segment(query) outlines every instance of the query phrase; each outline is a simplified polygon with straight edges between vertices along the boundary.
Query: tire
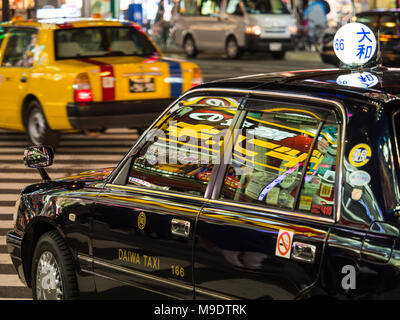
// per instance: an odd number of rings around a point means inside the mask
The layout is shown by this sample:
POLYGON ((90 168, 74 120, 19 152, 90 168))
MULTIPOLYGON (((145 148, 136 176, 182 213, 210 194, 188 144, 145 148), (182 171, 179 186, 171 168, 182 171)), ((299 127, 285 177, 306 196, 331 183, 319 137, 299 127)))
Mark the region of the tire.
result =
POLYGON ((33 300, 74 300, 78 298, 77 282, 72 259, 71 254, 66 244, 57 231, 50 231, 41 236, 35 248, 32 263, 32 268, 31 279, 33 300))
POLYGON ((189 58, 193 58, 197 56, 198 52, 193 38, 191 37, 193 36, 187 36, 184 41, 183 47, 187 57, 189 58))
POLYGON ((333 65, 337 67, 341 66, 340 65, 339 61, 336 57, 324 55, 325 54, 321 54, 320 56, 323 63, 333 65))
POLYGON ((28 140, 30 144, 35 145, 49 145, 54 148, 58 145, 60 134, 49 127, 47 121, 40 105, 37 101, 31 101, 28 106, 28 115, 26 119, 26 131, 28 140))
POLYGON ((229 37, 227 41, 226 40, 225 52, 228 58, 231 59, 236 59, 240 57, 241 56, 241 52, 237 42, 235 38, 233 37, 229 37))
POLYGON ((284 51, 280 51, 276 52, 271 52, 271 54, 273 58, 273 59, 278 60, 283 60, 286 54, 286 52, 284 51))

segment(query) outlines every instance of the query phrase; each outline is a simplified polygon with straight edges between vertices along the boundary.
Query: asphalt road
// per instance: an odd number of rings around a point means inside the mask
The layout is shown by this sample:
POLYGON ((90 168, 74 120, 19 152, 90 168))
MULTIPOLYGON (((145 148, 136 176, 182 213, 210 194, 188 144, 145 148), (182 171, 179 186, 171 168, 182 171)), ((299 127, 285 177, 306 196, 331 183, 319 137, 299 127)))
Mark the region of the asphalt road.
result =
MULTIPOLYGON (((231 60, 217 54, 201 54, 195 59, 187 59, 198 64, 203 74, 204 81, 210 81, 245 75, 286 71, 315 69, 326 68, 332 68, 335 66, 324 64, 321 60, 318 53, 305 51, 298 51, 294 52, 288 52, 284 60, 275 60, 270 55, 261 53, 253 54, 246 54, 239 59, 231 60)), ((185 54, 173 52, 169 53, 167 51, 166 55, 175 58, 186 59, 185 54)))
MULTIPOLYGON (((24 148, 27 145, 24 134, 0 130, 0 300, 7 299, 31 299, 31 293, 29 289, 24 287, 16 274, 7 251, 5 239, 6 232, 13 227, 13 217, 15 201, 21 189, 26 185, 38 181, 40 177, 36 170, 25 168, 22 161, 24 148)), ((105 168, 115 166, 136 140, 137 135, 135 130, 120 129, 108 130, 105 134, 95 137, 89 137, 84 135, 74 134, 64 135, 55 156, 55 164, 47 170, 51 177, 55 178, 73 174, 90 169, 105 168)), ((305 69, 331 68, 332 66, 323 64, 317 54, 313 52, 293 52, 287 54, 285 60, 275 60, 266 54, 246 55, 238 60, 231 60, 212 54, 202 54, 192 60, 199 64, 203 74, 204 81, 208 81, 252 74, 305 69)), ((184 55, 175 52, 167 52, 167 56, 186 59, 184 55)))

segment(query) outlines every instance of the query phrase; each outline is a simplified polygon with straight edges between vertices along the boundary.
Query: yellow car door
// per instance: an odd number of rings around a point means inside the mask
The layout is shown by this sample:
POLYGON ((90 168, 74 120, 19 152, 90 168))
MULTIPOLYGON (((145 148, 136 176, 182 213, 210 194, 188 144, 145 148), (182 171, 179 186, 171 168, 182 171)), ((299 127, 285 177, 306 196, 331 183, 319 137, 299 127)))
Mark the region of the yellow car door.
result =
POLYGON ((0 104, 2 112, 0 119, 0 125, 5 128, 16 129, 23 129, 21 110, 22 102, 26 94, 29 78, 33 64, 33 50, 36 44, 37 34, 37 29, 21 27, 9 27, 7 31, 6 42, 3 46, 3 51, 0 72, 0 104))

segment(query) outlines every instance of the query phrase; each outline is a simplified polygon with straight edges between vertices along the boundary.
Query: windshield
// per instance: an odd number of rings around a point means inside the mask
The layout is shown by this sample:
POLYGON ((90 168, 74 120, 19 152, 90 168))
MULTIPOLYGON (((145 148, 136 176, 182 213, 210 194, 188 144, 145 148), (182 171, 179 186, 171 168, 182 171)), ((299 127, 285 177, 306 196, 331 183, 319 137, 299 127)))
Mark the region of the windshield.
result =
POLYGON ((69 59, 85 57, 118 56, 149 56, 157 53, 156 49, 144 34, 132 27, 95 27, 93 28, 76 28, 57 30, 55 32, 56 59, 69 59))
POLYGON ((289 11, 285 4, 280 0, 243 0, 246 10, 249 14, 287 14, 290 12, 289 11))

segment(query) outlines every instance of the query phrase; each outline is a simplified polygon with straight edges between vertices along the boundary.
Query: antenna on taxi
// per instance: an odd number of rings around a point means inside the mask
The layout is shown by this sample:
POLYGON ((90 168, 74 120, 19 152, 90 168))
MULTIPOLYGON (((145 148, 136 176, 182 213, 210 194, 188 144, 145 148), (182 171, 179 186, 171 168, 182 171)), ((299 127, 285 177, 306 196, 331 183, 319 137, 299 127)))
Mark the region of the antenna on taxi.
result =
POLYGON ((386 69, 388 68, 383 66, 382 57, 381 45, 380 34, 380 29, 379 27, 377 37, 378 35, 377 44, 377 53, 376 62, 376 66, 371 68, 371 71, 378 72, 382 72, 388 70, 386 69))

